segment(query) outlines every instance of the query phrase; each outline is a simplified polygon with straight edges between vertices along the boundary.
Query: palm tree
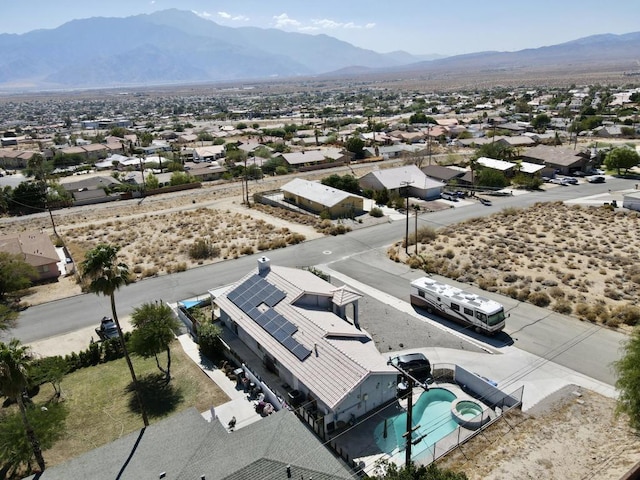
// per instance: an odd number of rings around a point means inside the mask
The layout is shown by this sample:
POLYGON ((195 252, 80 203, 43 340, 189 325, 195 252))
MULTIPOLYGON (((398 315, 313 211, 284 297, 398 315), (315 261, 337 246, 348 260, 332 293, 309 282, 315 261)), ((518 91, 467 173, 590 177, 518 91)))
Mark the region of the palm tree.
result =
POLYGON ((28 440, 31 444, 36 461, 41 471, 45 471, 45 462, 42 453, 39 441, 26 415, 26 409, 23 398, 23 394, 28 384, 27 368, 31 358, 28 347, 21 345, 18 339, 13 339, 8 345, 4 343, 0 342, 0 392, 9 398, 17 401, 28 440))
POLYGON ((113 319, 116 324, 121 345, 131 376, 135 392, 145 427, 149 425, 147 416, 142 399, 138 382, 126 345, 122 330, 117 315, 115 301, 115 291, 121 287, 130 283, 130 273, 129 268, 126 264, 117 262, 117 254, 119 247, 106 244, 100 244, 85 254, 85 259, 81 264, 83 274, 90 279, 89 290, 99 295, 109 296, 110 300, 113 319))

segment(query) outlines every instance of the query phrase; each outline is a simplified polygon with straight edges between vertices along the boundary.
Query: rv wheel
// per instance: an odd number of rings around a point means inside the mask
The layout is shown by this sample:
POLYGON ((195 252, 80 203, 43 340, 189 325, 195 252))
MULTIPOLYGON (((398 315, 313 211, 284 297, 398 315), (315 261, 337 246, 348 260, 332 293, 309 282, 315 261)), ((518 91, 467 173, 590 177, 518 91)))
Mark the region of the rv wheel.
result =
POLYGON ((432 315, 433 311, 432 307, 428 306, 427 305, 426 310, 430 315, 431 313, 432 315))

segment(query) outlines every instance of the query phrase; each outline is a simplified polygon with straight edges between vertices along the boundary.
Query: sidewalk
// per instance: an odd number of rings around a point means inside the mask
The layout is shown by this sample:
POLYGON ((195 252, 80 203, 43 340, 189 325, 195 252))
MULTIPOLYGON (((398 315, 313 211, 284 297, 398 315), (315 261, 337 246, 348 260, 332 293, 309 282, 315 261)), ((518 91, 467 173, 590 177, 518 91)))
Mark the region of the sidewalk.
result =
MULTIPOLYGON (((198 347, 189 334, 184 334, 177 337, 184 351, 202 370, 205 374, 221 388, 230 399, 229 401, 221 405, 213 406, 216 418, 223 426, 227 426, 232 417, 236 418, 235 430, 251 424, 261 419, 261 415, 256 412, 253 402, 247 399, 247 394, 241 389, 236 388, 236 383, 232 381, 218 368, 208 359, 201 357, 198 347)), ((212 422, 211 410, 207 410, 201 414, 207 421, 212 422)))

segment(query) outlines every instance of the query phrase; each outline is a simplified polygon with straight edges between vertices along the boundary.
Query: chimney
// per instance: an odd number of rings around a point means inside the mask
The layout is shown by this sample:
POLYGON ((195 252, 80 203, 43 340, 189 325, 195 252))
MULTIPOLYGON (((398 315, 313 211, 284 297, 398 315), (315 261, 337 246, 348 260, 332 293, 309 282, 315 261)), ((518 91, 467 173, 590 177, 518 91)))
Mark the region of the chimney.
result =
POLYGON ((263 256, 258 259, 258 273, 261 275, 266 275, 270 270, 270 259, 265 256, 263 256))

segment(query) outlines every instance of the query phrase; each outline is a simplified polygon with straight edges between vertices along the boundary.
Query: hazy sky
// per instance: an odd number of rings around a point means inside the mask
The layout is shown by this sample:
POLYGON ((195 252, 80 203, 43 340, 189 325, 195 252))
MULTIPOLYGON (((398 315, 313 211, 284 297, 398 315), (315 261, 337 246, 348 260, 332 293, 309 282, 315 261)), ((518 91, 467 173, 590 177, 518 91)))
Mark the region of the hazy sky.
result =
POLYGON ((418 0, 391 1, 387 0, 188 0, 0 0, 0 33, 21 33, 42 28, 54 28, 73 19, 99 16, 122 17, 174 8, 189 10, 225 26, 254 26, 317 34, 324 33, 361 47, 381 52, 403 50, 416 54, 436 53, 450 55, 490 50, 510 51, 556 44, 595 34, 606 33, 625 33, 640 31, 640 0, 539 0, 531 2, 521 2, 502 0, 458 0, 450 1, 418 0))

